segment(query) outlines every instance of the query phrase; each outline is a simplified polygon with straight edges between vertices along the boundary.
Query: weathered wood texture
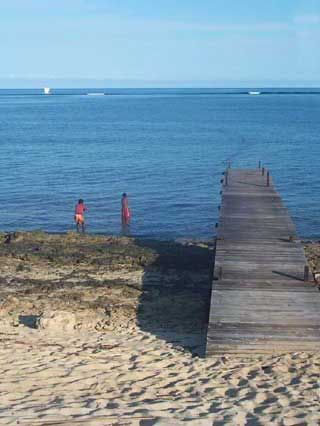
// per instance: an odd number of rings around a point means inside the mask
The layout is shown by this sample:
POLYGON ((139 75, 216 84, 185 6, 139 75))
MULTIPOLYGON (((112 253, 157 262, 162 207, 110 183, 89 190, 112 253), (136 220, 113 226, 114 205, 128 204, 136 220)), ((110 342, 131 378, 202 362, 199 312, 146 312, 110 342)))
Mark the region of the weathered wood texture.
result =
POLYGON ((267 186, 267 175, 262 176, 261 170, 229 169, 227 181, 223 186, 219 225, 217 229, 217 240, 215 256, 215 263, 207 341, 207 355, 218 353, 262 353, 300 351, 301 350, 312 351, 320 349, 320 293, 314 283, 304 281, 304 269, 307 264, 302 245, 297 239, 295 227, 270 179, 270 186, 267 186))

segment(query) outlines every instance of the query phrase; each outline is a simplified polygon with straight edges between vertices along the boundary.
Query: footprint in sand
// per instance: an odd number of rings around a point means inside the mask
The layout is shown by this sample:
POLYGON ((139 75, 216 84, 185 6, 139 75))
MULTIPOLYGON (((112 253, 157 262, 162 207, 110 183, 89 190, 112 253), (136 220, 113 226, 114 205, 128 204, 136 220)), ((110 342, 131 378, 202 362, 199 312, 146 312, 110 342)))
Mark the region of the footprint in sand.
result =
POLYGON ((281 386, 278 387, 273 390, 273 392, 278 393, 286 393, 288 391, 287 387, 281 386))
POLYGON ((237 396, 239 391, 239 389, 237 388, 230 388, 232 389, 228 389, 225 394, 227 396, 231 398, 233 398, 237 396))

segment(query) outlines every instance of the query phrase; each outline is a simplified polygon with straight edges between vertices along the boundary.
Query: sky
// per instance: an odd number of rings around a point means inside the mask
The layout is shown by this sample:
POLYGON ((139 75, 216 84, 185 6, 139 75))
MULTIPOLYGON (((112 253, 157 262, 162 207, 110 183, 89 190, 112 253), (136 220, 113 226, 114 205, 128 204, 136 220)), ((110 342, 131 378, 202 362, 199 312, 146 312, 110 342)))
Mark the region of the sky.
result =
POLYGON ((48 85, 59 87, 96 87, 109 85, 117 87, 162 86, 218 87, 225 86, 320 86, 320 0, 131 0, 0 0, 0 34, 1 50, 0 87, 34 87, 48 85))

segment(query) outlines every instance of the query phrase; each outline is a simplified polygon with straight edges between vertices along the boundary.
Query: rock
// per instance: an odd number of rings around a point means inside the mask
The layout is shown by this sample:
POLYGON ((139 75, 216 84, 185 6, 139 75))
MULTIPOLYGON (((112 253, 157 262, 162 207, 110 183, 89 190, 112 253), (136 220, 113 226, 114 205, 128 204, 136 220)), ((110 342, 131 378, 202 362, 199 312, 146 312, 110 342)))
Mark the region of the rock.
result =
POLYGON ((4 244, 10 244, 11 242, 11 238, 12 238, 11 234, 6 234, 4 237, 4 244))
POLYGON ((31 272, 32 269, 30 265, 29 264, 25 264, 22 263, 18 264, 16 268, 16 272, 20 272, 24 271, 27 272, 31 272))
POLYGON ((75 313, 71 312, 63 311, 49 311, 51 312, 46 312, 42 314, 36 323, 36 327, 40 329, 53 329, 61 331, 73 331, 76 327, 76 317, 75 313))
POLYGON ((6 318, 0 317, 0 328, 3 329, 5 327, 10 327, 12 325, 9 320, 10 319, 6 318))
POLYGON ((70 311, 53 311, 45 312, 37 319, 36 324, 36 328, 40 329, 44 329, 57 332, 70 332, 74 330, 84 329, 87 330, 95 330, 103 328, 105 323, 107 319, 104 309, 95 309, 97 310, 70 311))

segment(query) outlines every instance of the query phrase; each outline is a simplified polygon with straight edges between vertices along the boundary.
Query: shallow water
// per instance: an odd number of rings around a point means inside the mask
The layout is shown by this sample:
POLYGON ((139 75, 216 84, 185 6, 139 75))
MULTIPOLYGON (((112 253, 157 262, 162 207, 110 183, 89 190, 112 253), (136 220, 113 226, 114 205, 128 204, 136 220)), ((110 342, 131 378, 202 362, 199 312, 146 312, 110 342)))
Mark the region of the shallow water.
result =
POLYGON ((86 93, 103 90, 82 89, 69 91, 57 90, 50 96, 40 95, 41 91, 0 91, 0 230, 29 229, 41 229, 54 232, 64 232, 73 228, 73 211, 76 200, 82 196, 88 205, 87 222, 89 232, 120 233, 120 197, 122 192, 127 192, 132 213, 131 231, 133 235, 173 238, 182 237, 209 238, 213 235, 219 201, 220 177, 228 158, 234 167, 256 167, 260 159, 268 168, 297 226, 299 234, 304 237, 320 237, 319 170, 320 90, 311 92, 278 90, 272 93, 266 89, 260 96, 249 96, 244 89, 238 90, 104 90, 109 96, 86 96, 86 93))

